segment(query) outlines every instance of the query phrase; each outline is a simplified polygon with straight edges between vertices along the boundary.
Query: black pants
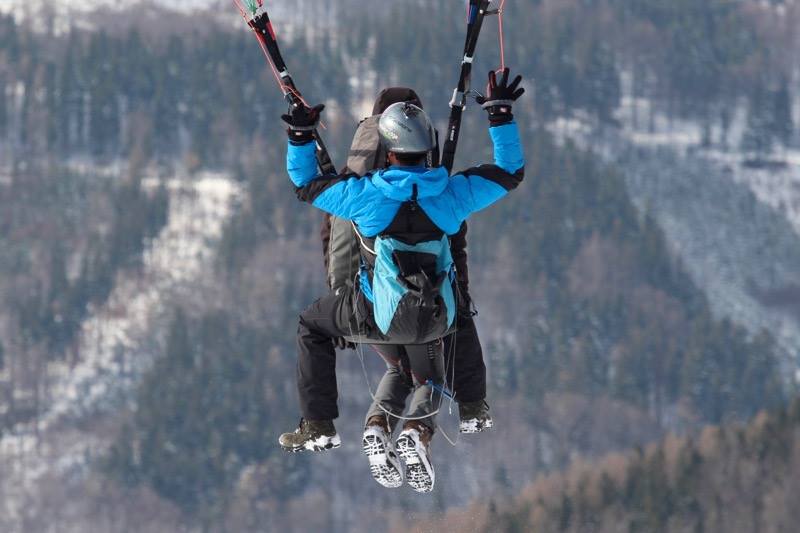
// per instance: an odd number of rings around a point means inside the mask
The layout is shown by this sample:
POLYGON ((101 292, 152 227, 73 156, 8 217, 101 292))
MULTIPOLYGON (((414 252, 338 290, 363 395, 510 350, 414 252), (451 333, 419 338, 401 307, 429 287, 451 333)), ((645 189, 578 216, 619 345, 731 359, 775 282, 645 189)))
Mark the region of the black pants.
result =
POLYGON ((455 399, 460 403, 481 401, 486 399, 486 368, 484 363, 482 350, 476 327, 472 315, 468 309, 460 309, 457 316, 457 329, 456 333, 445 338, 445 355, 446 367, 449 371, 445 378, 455 395, 455 399))
POLYGON ((331 420, 338 417, 338 392, 336 376, 336 356, 334 338, 348 336, 360 331, 352 298, 352 291, 345 288, 340 288, 319 299, 301 313, 297 335, 298 361, 297 368, 297 379, 301 413, 303 417, 309 420, 331 420))
MULTIPOLYGON (((298 355, 297 376, 301 413, 304 418, 311 420, 329 420, 338 418, 335 338, 357 334, 368 335, 371 319, 371 313, 368 305, 359 293, 354 298, 352 292, 344 287, 321 298, 302 312, 300 316, 297 336, 298 355)), ((446 367, 454 370, 452 387, 458 401, 463 402, 483 400, 486 392, 485 379, 485 369, 480 345, 472 318, 468 313, 459 311, 457 320, 458 332, 446 340, 445 355, 448 359, 446 367)), ((449 385, 451 376, 445 376, 449 385)))

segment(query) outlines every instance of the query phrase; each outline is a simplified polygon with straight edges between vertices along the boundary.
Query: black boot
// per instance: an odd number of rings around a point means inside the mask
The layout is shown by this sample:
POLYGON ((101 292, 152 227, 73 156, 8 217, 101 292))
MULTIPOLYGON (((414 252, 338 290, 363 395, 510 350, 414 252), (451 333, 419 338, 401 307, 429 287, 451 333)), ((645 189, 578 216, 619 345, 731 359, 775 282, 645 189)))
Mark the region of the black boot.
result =
POLYGON ((279 443, 285 451, 294 452, 304 451, 304 450, 317 452, 340 447, 341 441, 337 433, 332 420, 314 421, 301 419, 299 426, 294 432, 282 434, 279 439, 279 443))
POLYGON ((467 434, 478 433, 493 427, 493 421, 490 413, 488 404, 483 400, 473 402, 459 403, 459 408, 460 422, 459 427, 460 433, 467 434))

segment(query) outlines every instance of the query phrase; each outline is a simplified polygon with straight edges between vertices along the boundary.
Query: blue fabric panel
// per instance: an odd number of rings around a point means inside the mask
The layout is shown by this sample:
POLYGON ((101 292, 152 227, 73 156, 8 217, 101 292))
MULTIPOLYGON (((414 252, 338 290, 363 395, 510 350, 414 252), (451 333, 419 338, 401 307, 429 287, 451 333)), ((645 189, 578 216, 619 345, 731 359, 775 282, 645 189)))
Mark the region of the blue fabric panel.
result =
POLYGON ((448 184, 449 174, 445 168, 439 167, 429 169, 424 167, 401 167, 393 166, 388 169, 375 172, 369 179, 389 198, 400 201, 410 200, 413 194, 413 187, 417 187, 418 198, 437 196, 444 191, 448 184))
POLYGON ((374 297, 371 284, 370 283, 367 268, 361 267, 359 274, 359 287, 366 299, 374 304, 374 297))
POLYGON ((490 136, 492 140, 494 148, 494 156, 495 164, 507 172, 512 174, 524 166, 525 162, 518 129, 516 122, 511 123, 499 126, 489 128, 490 136))
POLYGON ((448 273, 440 288, 447 310, 448 328, 455 318, 455 298, 452 286, 448 281, 453 265, 448 239, 444 237, 439 241, 431 241, 420 243, 416 245, 409 245, 393 239, 378 237, 375 241, 376 258, 372 286, 375 322, 383 334, 387 334, 401 299, 406 294, 407 290, 398 280, 399 270, 392 257, 393 250, 408 251, 432 254, 438 256, 437 265, 438 273, 448 273))
POLYGON ((395 217, 402 203, 388 198, 368 179, 354 177, 345 181, 340 182, 326 190, 315 199, 312 205, 341 218, 354 221, 362 235, 369 237, 375 236, 387 227, 395 217))
POLYGON ((393 260, 392 253, 394 249, 392 245, 393 239, 385 240, 379 236, 375 241, 376 261, 373 276, 373 289, 374 317, 376 324, 383 334, 387 334, 389 330, 398 305, 406 290, 398 281, 399 269, 393 260))
POLYGON ((291 179, 295 186, 300 187, 305 186, 317 176, 316 145, 314 141, 301 145, 295 145, 289 142, 287 154, 287 170, 291 179))
POLYGON ((441 196, 425 199, 421 199, 418 203, 435 224, 449 235, 457 233, 462 222, 466 220, 472 213, 487 207, 507 194, 507 190, 497 183, 478 176, 455 175, 451 179, 447 188, 441 196))

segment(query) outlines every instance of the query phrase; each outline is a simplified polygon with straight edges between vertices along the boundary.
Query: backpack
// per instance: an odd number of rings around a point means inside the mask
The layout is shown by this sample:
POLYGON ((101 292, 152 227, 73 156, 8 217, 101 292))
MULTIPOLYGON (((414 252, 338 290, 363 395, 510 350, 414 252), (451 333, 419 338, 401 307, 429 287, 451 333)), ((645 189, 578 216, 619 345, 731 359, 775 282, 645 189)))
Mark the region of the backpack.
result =
MULTIPOLYGON (((372 303, 374 321, 381 334, 391 340, 392 344, 424 344, 446 335, 454 324, 456 309, 455 269, 448 236, 440 231, 437 239, 427 235, 424 240, 413 239, 409 242, 397 238, 390 229, 373 239, 358 238, 362 249, 359 287, 365 298, 372 303)), ((399 217, 410 216, 419 213, 414 200, 402 204, 399 217)))

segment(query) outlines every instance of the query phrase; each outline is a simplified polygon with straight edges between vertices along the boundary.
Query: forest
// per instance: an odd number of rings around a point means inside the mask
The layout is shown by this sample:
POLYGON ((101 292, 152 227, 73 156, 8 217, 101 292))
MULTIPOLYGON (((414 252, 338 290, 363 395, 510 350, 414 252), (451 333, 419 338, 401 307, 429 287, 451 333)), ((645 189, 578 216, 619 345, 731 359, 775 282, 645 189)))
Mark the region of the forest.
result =
MULTIPOLYGON (((106 302, 119 277, 141 275, 142 255, 168 221, 170 176, 225 172, 243 191, 215 246, 213 272, 185 296, 168 301, 169 316, 152 323, 153 364, 108 424, 108 443, 89 477, 121 491, 113 506, 156 507, 151 523, 242 532, 264 520, 290 531, 302 507, 310 502, 341 531, 353 525, 352 517, 313 491, 327 482, 340 491, 356 486, 347 498, 373 505, 360 524, 380 523, 382 505, 396 516, 418 510, 444 512, 448 527, 465 516, 454 506, 480 495, 474 514, 492 531, 609 531, 623 522, 633 531, 733 531, 734 516, 719 511, 720 500, 753 504, 743 486, 766 489, 750 517, 764 531, 784 531, 797 517, 776 511, 791 493, 799 406, 786 407, 796 392, 772 334, 717 316, 649 212, 636 208, 626 187, 624 173, 584 147, 551 134, 557 120, 584 120, 599 134, 619 126, 617 114, 625 94, 651 103, 636 121, 653 124, 657 113, 703 127, 702 146, 772 158, 797 145, 793 115, 793 21, 800 21, 800 6, 787 2, 611 0, 528 0, 515 3, 506 19, 506 63, 530 82, 528 101, 514 110, 526 141, 527 181, 507 201, 470 221, 470 273, 489 378, 489 400, 508 432, 525 444, 507 456, 493 451, 499 431, 462 453, 485 454, 482 490, 464 493, 453 480, 432 503, 370 493, 365 469, 360 484, 319 467, 322 460, 285 456, 273 443, 296 423, 293 336, 298 312, 322 293, 324 284, 318 213, 297 202, 284 170, 283 101, 256 42, 232 13, 203 13, 201 25, 162 7, 159 27, 99 14, 93 30, 77 24, 55 34, 9 15, 0 15, 0 379, 3 434, 41 415, 49 361, 81 361, 78 339, 83 321, 106 302), (730 130, 735 108, 746 108, 746 132, 734 147, 730 130)), ((316 16, 310 2, 285 26, 284 53, 305 96, 327 104, 325 138, 340 163, 356 124, 380 87, 405 84, 417 89, 436 123, 443 125, 463 43, 463 18, 443 3, 407 1, 392 4, 349 2, 360 9, 319 8, 329 17, 316 16)), ((466 166, 492 157, 479 106, 469 107, 456 165, 466 166)), ((346 383, 356 384, 342 402, 352 416, 368 399, 352 353, 342 353, 346 383)), ((482 38, 476 78, 497 64, 497 29, 490 24, 482 38)), ((456 481, 459 458, 441 445, 442 469, 456 481)), ((362 465, 354 456, 341 464, 362 465)))
POLYGON ((800 518, 794 499, 798 488, 800 421, 800 403, 796 402, 770 414, 762 413, 749 424, 722 427, 710 426, 692 438, 669 437, 660 443, 628 453, 611 455, 591 465, 583 463, 575 464, 566 472, 548 476, 526 488, 510 505, 492 501, 485 508, 453 511, 443 518, 426 524, 447 530, 496 531, 514 532, 533 531, 545 533, 635 531, 649 532, 718 531, 742 532, 763 531, 792 532, 800 518))

